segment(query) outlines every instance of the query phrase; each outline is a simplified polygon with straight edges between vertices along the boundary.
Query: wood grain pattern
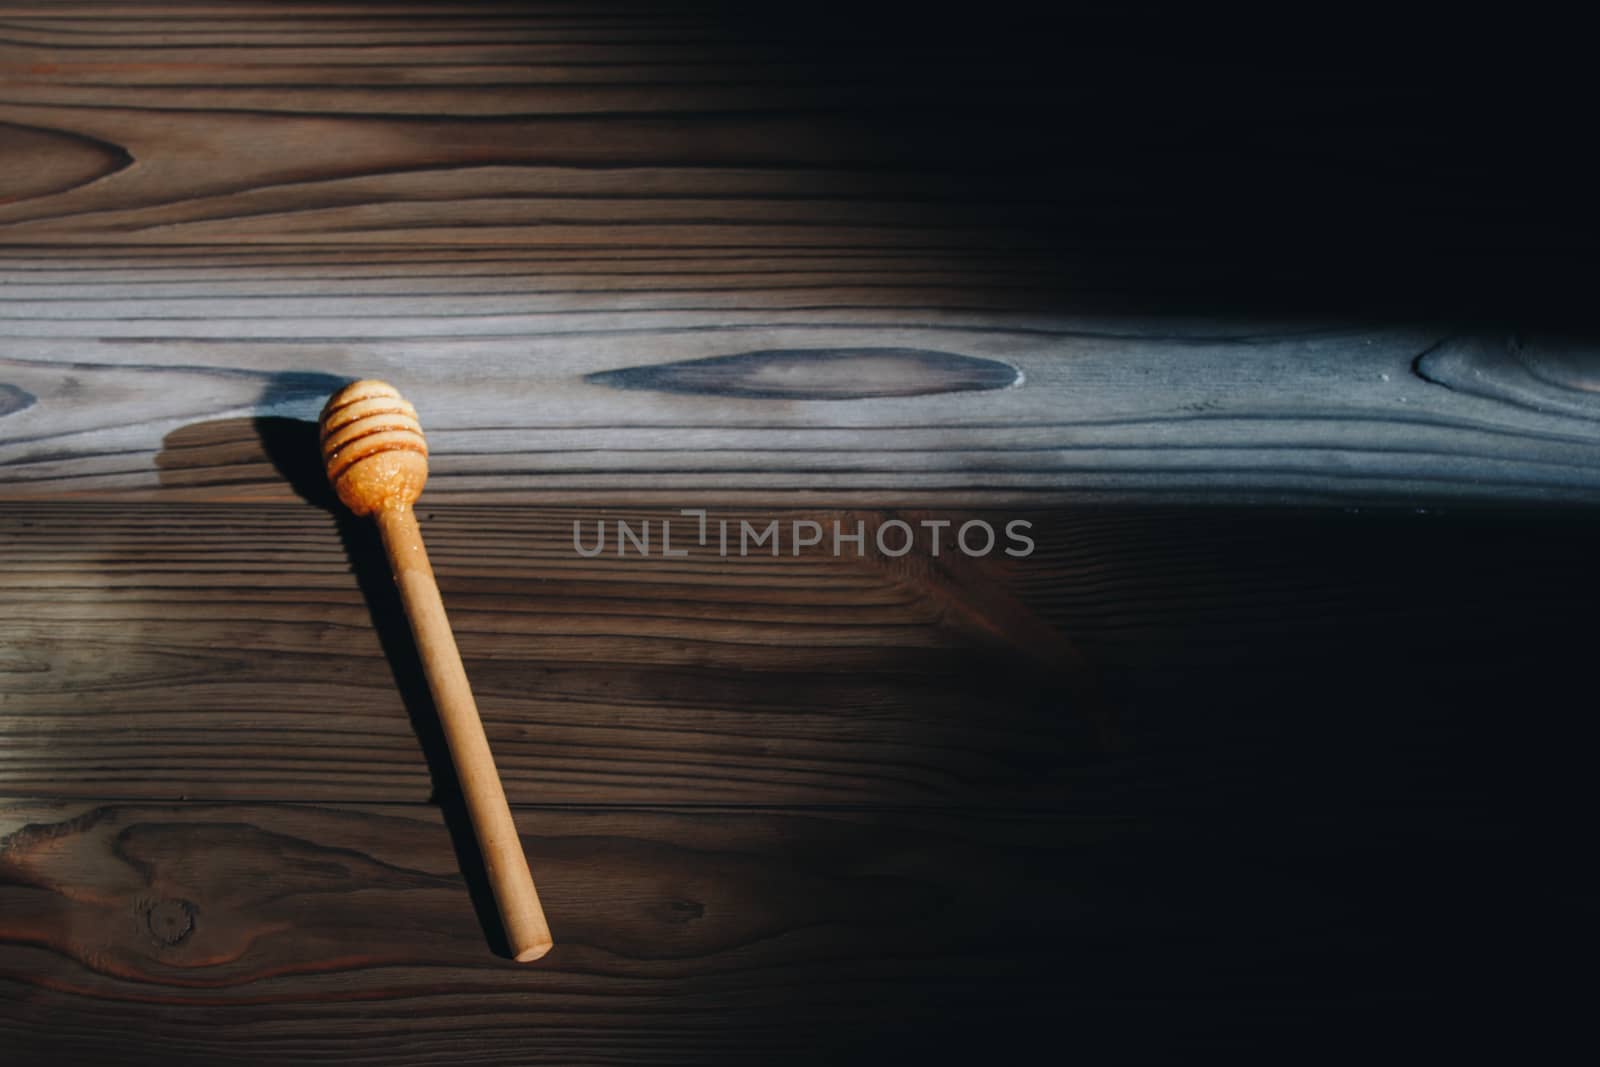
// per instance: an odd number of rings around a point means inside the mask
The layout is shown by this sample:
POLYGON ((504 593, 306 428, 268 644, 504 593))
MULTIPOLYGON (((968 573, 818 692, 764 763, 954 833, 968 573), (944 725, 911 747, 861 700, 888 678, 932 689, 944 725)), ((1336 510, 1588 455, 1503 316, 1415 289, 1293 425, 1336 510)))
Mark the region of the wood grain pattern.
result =
POLYGON ((1042 1041, 1070 1011, 1075 1047, 1112 1063, 1221 1049, 1267 1051, 1336 1019, 1331 1048, 1357 1047, 1382 1033, 1386 1047, 1456 1047, 1457 1038, 1430 1025, 1449 1006, 1529 980, 1508 971, 1529 956, 1526 939, 1459 935, 1512 881, 1480 867, 1483 848, 1505 863, 1537 862, 1539 841, 1502 816, 1464 815, 1444 838, 1427 812, 1350 813, 1337 821, 1259 815, 1230 823, 836 812, 523 810, 519 819, 553 915, 566 917, 560 942, 540 968, 485 957, 469 896, 437 814, 413 807, 11 803, 0 811, 0 1024, 15 1063, 60 1061, 256 1063, 286 1057, 305 1062, 627 1062, 870 1061, 897 1051, 943 1060, 1006 1041, 1042 1041), (1430 989, 1412 985, 1417 970, 1448 978, 1430 989), (1375 885, 1363 872, 1382 866, 1391 876, 1375 885), (1180 998, 1204 986, 1204 1006, 1180 998))
POLYGON ((1437 1059, 1557 1060, 1562 975, 1578 972, 1591 727, 1572 695, 1590 692, 1600 447, 1590 272, 1600 241, 1585 143, 1588 57, 1565 65, 1548 45, 1471 47, 1455 17, 1410 40, 1395 20, 1283 26, 1266 48, 1210 8, 1154 19, 1120 5, 1074 6, 1063 29, 990 7, 955 18, 773 13, 754 5, 0 0, 0 798, 0 1059, 18 1064, 974 1063, 1050 1056, 1092 1063, 1437 1059), (331 512, 309 420, 342 382, 384 376, 416 400, 435 455, 423 511, 435 564, 560 946, 537 970, 510 965, 375 534, 331 512), (579 556, 572 522, 649 521, 697 506, 719 517, 855 523, 1028 517, 1038 550, 1028 556, 579 556))
POLYGON ((1005 363, 928 350, 878 347, 874 348, 765 350, 652 366, 627 368, 588 375, 585 381, 612 388, 716 397, 817 401, 916 396, 1011 387, 1020 383, 1020 372, 1005 363))
POLYGON ((14 385, 6 384, 0 386, 0 417, 25 409, 35 403, 37 398, 14 385))
MULTIPOLYGON (((429 547, 506 786, 514 802, 945 803, 982 800, 987 791, 1022 802, 1044 787, 1049 761, 1082 741, 1086 709, 1071 693, 1070 661, 1036 660, 1009 647, 1010 619, 989 633, 951 608, 960 583, 912 583, 868 559, 827 556, 826 547, 725 559, 692 543, 695 522, 671 512, 608 509, 601 517, 641 524, 671 516, 687 558, 581 557, 573 549, 573 522, 595 523, 594 514, 484 509, 456 512, 424 507, 429 547)), ((383 554, 369 525, 307 509, 18 505, 4 514, 7 683, 0 693, 7 743, 2 788, 16 794, 426 800, 430 769, 414 730, 433 740, 426 694, 383 554), (77 771, 67 748, 87 744, 77 771)))
POLYGON ((1600 356, 1591 346, 1566 338, 1553 338, 1541 344, 1526 344, 1515 336, 1500 345, 1483 338, 1458 338, 1429 350, 1416 360, 1416 373, 1424 380, 1456 391, 1540 411, 1593 419, 1600 414, 1600 356))
POLYGON ((1022 11, 1010 18, 917 21, 865 6, 849 11, 851 28, 732 6, 513 3, 220 5, 5 4, 0 10, 0 121, 105 141, 135 160, 108 180, 14 203, 0 218, 13 240, 89 246, 292 241, 615 245, 671 240, 798 245, 826 236, 853 245, 1039 247, 1065 236, 1069 248, 1122 249, 1138 259, 1231 246, 1227 264, 1282 293, 1333 278, 1355 292, 1377 277, 1426 295, 1459 283, 1477 296, 1595 238, 1592 213, 1582 213, 1577 148, 1553 137, 1583 95, 1561 93, 1565 64, 1552 60, 1522 72, 1499 36, 1500 77, 1443 82, 1418 56, 1432 46, 1475 56, 1470 25, 1429 23, 1413 36, 1397 17, 1375 36, 1357 19, 1300 42, 1291 62, 1246 31, 1293 33, 1292 24, 1175 12, 1158 21, 1112 5, 1074 11, 1067 28, 1022 11), (1528 144, 1530 155, 1471 151, 1477 144, 1528 144))
POLYGON ((101 180, 130 163, 127 154, 90 139, 8 124, 0 125, 0 201, 9 203, 60 192, 101 180))
MULTIPOLYGON (((597 521, 590 510, 424 505, 430 552, 509 795, 514 803, 726 803, 1059 808, 1112 812, 1216 802, 1221 796, 1345 796, 1355 767, 1362 796, 1483 793, 1475 760, 1511 758, 1502 720, 1514 707, 1532 736, 1560 729, 1561 692, 1584 689, 1586 610, 1600 596, 1591 520, 1408 513, 1031 512, 1032 556, 967 559, 947 550, 935 567, 924 549, 901 560, 818 551, 722 558, 676 526, 686 558, 575 554, 571 523, 597 521)), ((450 788, 425 691, 382 553, 370 528, 304 506, 41 504, 11 505, 0 518, 1 790, 33 796, 420 802, 450 788)), ((635 507, 605 511, 638 527, 665 514, 635 507)), ((873 516, 836 512, 848 528, 873 516)), ((825 512, 776 515, 832 521, 825 512)))
MULTIPOLYGON (((1077 34, 1015 34, 1003 20, 954 28, 852 16, 852 34, 722 8, 654 11, 513 4, 246 7, 221 20, 194 6, 0 5, 0 120, 9 137, 0 227, 0 381, 39 399, 0 421, 0 494, 155 494, 164 437, 212 420, 308 414, 310 384, 379 374, 414 393, 439 444, 435 491, 477 500, 574 501, 621 493, 789 504, 929 504, 948 494, 990 503, 1114 500, 1594 502, 1593 331, 1558 340, 1494 318, 1511 292, 1552 292, 1544 215, 1517 201, 1491 159, 1465 169, 1437 100, 1465 92, 1421 72, 1300 60, 1293 75, 1254 55, 1196 49, 1181 20, 1156 28, 1112 11, 1083 13, 1077 34), (920 363, 879 366, 845 352, 913 350, 1016 369, 1010 388, 948 391, 920 363), (685 370, 767 351, 798 352, 799 392, 736 389, 685 370), (1374 159, 1394 143, 1413 147, 1406 166, 1329 167, 1320 152, 1349 151, 1353 116, 1375 122, 1374 159), (1519 369, 1556 347, 1577 371, 1540 378, 1530 403, 1519 369), (1502 353, 1460 376, 1445 365, 1462 346, 1502 353), (1155 65, 1183 84, 1170 94, 1124 74, 1155 65), (1142 53, 1115 45, 1132 25, 1142 53), (1281 144, 1268 161, 1249 145, 1281 144)), ((213 488, 185 479, 184 496, 286 496, 267 478, 228 469, 213 488)), ((1563 202, 1548 166, 1538 188, 1541 213, 1563 202)), ((1560 216, 1565 256, 1586 231, 1560 216)), ((1486 137, 1493 112, 1472 110, 1473 135, 1486 137)))
MULTIPOLYGON (((181 320, 74 318, 72 309, 16 324, 0 363, 5 383, 38 399, 0 419, 0 494, 12 499, 69 493, 151 498, 293 500, 294 491, 265 459, 252 418, 313 418, 323 398, 346 379, 375 374, 395 381, 416 400, 434 450, 431 498, 566 503, 630 497, 689 506, 708 500, 760 505, 927 504, 951 497, 986 503, 1172 500, 1263 503, 1492 501, 1593 503, 1600 488, 1600 440, 1583 379, 1540 379, 1538 404, 1512 396, 1522 365, 1510 356, 1477 367, 1467 388, 1441 366, 1453 351, 1561 351, 1573 367, 1591 367, 1592 350, 1528 339, 1460 340, 1419 329, 1356 329, 1217 336, 1218 324, 1189 336, 1157 336, 1148 322, 1127 332, 1079 320, 949 321, 949 312, 846 315, 806 312, 676 312, 558 312, 550 333, 526 316, 444 315, 448 336, 433 336, 418 299, 382 299, 361 318, 358 300, 320 298, 338 318, 318 322, 282 305, 247 323, 216 306, 186 309, 181 320), (793 357, 809 395, 736 396, 714 381, 660 391, 612 387, 704 360, 801 345, 815 356, 793 357), (893 381, 869 384, 840 353, 889 342, 1017 368, 1012 388, 949 392, 911 365, 879 366, 893 381), (197 468, 207 443, 232 458, 197 468), (839 399, 859 391, 923 394, 839 399)), ((127 308, 154 315, 158 303, 142 299, 127 308)))
POLYGON ((325 242, 633 247, 666 242, 717 245, 1009 246, 1029 238, 992 191, 973 197, 967 165, 932 159, 918 134, 908 135, 907 112, 895 103, 920 100, 909 129, 929 124, 928 90, 900 78, 898 65, 863 70, 800 36, 773 34, 734 13, 541 10, 533 5, 455 7, 417 20, 415 8, 362 8, 363 19, 323 11, 286 11, 229 22, 225 27, 181 8, 124 21, 14 13, 7 19, 0 58, 7 62, 0 120, 112 145, 137 164, 86 185, 62 175, 0 212, 0 236, 17 243, 140 244, 325 242))

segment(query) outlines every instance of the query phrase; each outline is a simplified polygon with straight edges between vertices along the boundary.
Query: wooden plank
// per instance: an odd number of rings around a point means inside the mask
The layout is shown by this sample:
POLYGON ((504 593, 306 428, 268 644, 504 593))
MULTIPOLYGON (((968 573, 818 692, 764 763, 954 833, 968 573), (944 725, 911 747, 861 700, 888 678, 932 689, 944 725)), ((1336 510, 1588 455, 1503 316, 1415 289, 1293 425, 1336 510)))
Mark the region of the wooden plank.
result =
POLYGON ((8 294, 0 303, 10 334, 0 345, 0 494, 11 499, 67 494, 142 499, 294 499, 271 454, 292 454, 324 397, 348 377, 390 377, 418 404, 433 451, 429 500, 567 502, 630 499, 690 507, 707 501, 775 505, 1183 501, 1242 502, 1594 502, 1600 498, 1600 453, 1592 346, 1536 337, 1454 336, 1422 328, 1298 330, 1272 324, 1183 324, 947 310, 925 293, 921 310, 652 310, 614 292, 577 293, 569 310, 529 311, 517 296, 444 297, 339 295, 337 281, 320 282, 324 296, 253 298, 248 292, 162 300, 155 290, 233 286, 224 270, 216 282, 132 278, 138 298, 102 300, 94 282, 40 302, 8 294))
MULTIPOLYGON (((844 34, 832 19, 783 19, 723 6, 643 10, 633 5, 460 4, 126 5, 0 4, 0 118, 34 161, 0 173, 28 195, 0 208, 0 223, 14 240, 79 245, 262 242, 560 243, 574 238, 626 247, 694 229, 715 240, 747 240, 737 185, 704 172, 747 167, 764 179, 802 170, 802 195, 760 204, 769 240, 780 247, 829 231, 854 244, 942 241, 1002 249, 1064 237, 1069 248, 1128 248, 1153 261, 1172 249, 1228 249, 1250 278, 1304 294, 1307 275, 1363 289, 1374 276, 1431 294, 1477 278, 1473 296, 1536 266, 1514 252, 1567 252, 1592 239, 1568 147, 1559 137, 1567 93, 1534 93, 1509 65, 1503 78, 1446 84, 1416 55, 1446 40, 1466 55, 1460 25, 1411 37, 1393 20, 1380 41, 1356 27, 1332 27, 1288 56, 1199 14, 1150 18, 1112 6, 1072 12, 1070 33, 1013 19, 916 20, 856 9, 844 34), (1537 163, 1470 152, 1464 144, 1507 143, 1519 132, 1540 149, 1537 163), (645 179, 581 172, 641 168, 645 179), (631 196, 591 186, 620 177, 631 196), (650 168, 684 171, 651 185, 650 168)), ((1543 63, 1538 86, 1562 69, 1543 63)))
MULTIPOLYGON (((723 558, 676 525, 687 558, 578 557, 570 539, 574 519, 592 528, 595 511, 439 505, 423 512, 431 553, 513 802, 1032 806, 1118 812, 1253 797, 1447 794, 1488 789, 1478 763, 1506 755, 1505 718, 1515 708, 1530 735, 1563 730, 1564 693, 1585 688, 1587 609, 1600 595, 1591 557, 1596 524, 1573 516, 1490 517, 1445 513, 1026 512, 1036 550, 1026 559, 969 559, 950 548, 892 559, 815 550, 723 558)), ((14 795, 417 802, 449 784, 442 749, 374 531, 307 506, 38 504, 8 506, 0 522, 0 787, 14 795)), ((867 524, 885 516, 790 512, 771 519, 867 524)), ((665 513, 613 507, 637 528, 665 513)), ((899 513, 912 524, 962 513, 899 513)))
MULTIPOLYGON (((954 802, 990 785, 1023 800, 1041 783, 1017 770, 1083 741, 1089 719, 1067 642, 1036 621, 1029 651, 1009 647, 1030 623, 1027 610, 987 594, 966 604, 960 578, 892 572, 847 544, 836 559, 829 539, 797 556, 786 538, 777 558, 761 547, 747 557, 719 557, 716 515, 704 547, 694 544, 696 519, 613 508, 600 515, 491 508, 425 513, 429 546, 513 801, 954 802), (573 548, 574 521, 592 546, 596 522, 654 523, 654 556, 582 558, 573 548), (662 558, 662 515, 677 519, 674 537, 685 558, 662 558)), ((5 789, 45 796, 80 793, 87 775, 100 795, 423 799, 448 765, 375 529, 304 506, 182 507, 12 506, 3 523, 5 685, 2 691, 5 789)), ((800 513, 848 533, 866 518, 800 513)))
POLYGON ((1227 821, 1185 818, 1162 822, 916 813, 522 810, 519 822, 556 930, 557 948, 537 967, 520 967, 491 954, 439 813, 419 807, 67 804, 18 801, 0 807, 0 1016, 10 1062, 313 1062, 623 1062, 876 1061, 896 1051, 939 1057, 1056 1036, 1069 1013, 1074 1049, 1120 1062, 1217 1050, 1266 1049, 1327 1026, 1337 1042, 1443 1040, 1427 1020, 1461 998, 1532 981, 1529 940, 1478 921, 1526 895, 1523 862, 1538 863, 1540 837, 1503 813, 1348 810, 1336 819, 1261 812, 1227 821))
MULTIPOLYGON (((1550 163, 1522 198, 1492 153, 1463 168, 1452 105, 1473 139, 1492 140, 1487 110, 1462 105, 1464 88, 1411 63, 1381 70, 1337 49, 1284 66, 1249 48, 1198 49, 1186 25, 1107 11, 1079 13, 1077 33, 1022 34, 1008 20, 887 20, 853 11, 849 35, 822 19, 766 19, 732 11, 477 4, 229 7, 0 4, 0 497, 54 494, 289 499, 233 419, 304 416, 343 377, 387 375, 414 394, 437 445, 435 492, 469 500, 696 499, 810 505, 1202 500, 1265 502, 1453 501, 1596 502, 1595 344, 1522 329, 1527 310, 1582 284, 1572 254, 1587 238, 1550 163), (169 473, 172 435, 184 450, 217 439, 231 457, 211 474, 169 473), (1126 73, 1161 69, 1181 93, 1126 73), (1358 114, 1374 122, 1370 144, 1352 132, 1358 114), (952 360, 984 371, 952 379, 952 360)), ((1556 119, 1546 102, 1519 111, 1507 144, 1556 119)))
MULTIPOLYGON (((1016 208, 1017 182, 975 181, 974 172, 999 171, 974 144, 956 155, 947 144, 953 94, 941 79, 906 77, 908 69, 963 55, 966 87, 1014 88, 1017 68, 958 44, 899 30, 891 52, 865 45, 885 38, 858 16, 852 43, 819 39, 802 26, 771 26, 731 12, 550 11, 522 6, 417 10, 379 6, 341 13, 325 5, 219 20, 180 5, 126 18, 53 17, 36 9, 7 12, 0 42, 0 125, 17 166, 0 171, 0 240, 82 246, 308 242, 640 247, 655 244, 1007 248, 1039 241, 1016 208)), ((1006 109, 973 132, 1028 127, 1006 109)), ((1024 153, 1031 140, 990 133, 983 140, 1024 153)), ((1186 154, 1181 142, 1163 146, 1170 159, 1186 154)))

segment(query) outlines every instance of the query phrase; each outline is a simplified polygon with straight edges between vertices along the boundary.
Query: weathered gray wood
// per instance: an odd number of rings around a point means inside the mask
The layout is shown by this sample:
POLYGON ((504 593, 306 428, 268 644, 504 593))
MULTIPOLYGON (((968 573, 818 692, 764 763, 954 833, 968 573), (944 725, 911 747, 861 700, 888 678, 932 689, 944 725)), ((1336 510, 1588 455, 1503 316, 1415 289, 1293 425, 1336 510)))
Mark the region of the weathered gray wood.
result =
MULTIPOLYGON (((1293 330, 1214 323, 1200 330, 1175 323, 949 311, 925 293, 925 310, 666 310, 678 296, 567 295, 568 309, 530 313, 517 296, 443 297, 437 314, 424 296, 338 295, 338 280, 315 281, 324 296, 263 296, 243 319, 250 296, 201 295, 163 303, 159 289, 272 284, 269 279, 206 282, 193 267, 186 280, 137 280, 142 298, 101 300, 98 282, 66 287, 58 305, 4 293, 0 378, 9 387, 0 426, 0 496, 114 493, 141 498, 292 500, 293 492, 266 458, 253 417, 310 418, 337 383, 360 375, 391 378, 416 400, 433 450, 430 499, 560 502, 630 498, 693 506, 706 501, 919 503, 951 498, 983 502, 1179 499, 1391 501, 1594 501, 1600 498, 1600 407, 1586 383, 1600 350, 1497 336, 1451 337, 1426 328, 1293 330), (771 350, 804 352, 770 377, 783 387, 765 395, 703 373, 701 360, 758 359, 771 350), (950 377, 939 362, 957 356, 994 371, 982 389, 950 377), (1536 374, 1547 351, 1559 354, 1568 376, 1536 374)), ((399 276, 402 288, 432 283, 399 276)))

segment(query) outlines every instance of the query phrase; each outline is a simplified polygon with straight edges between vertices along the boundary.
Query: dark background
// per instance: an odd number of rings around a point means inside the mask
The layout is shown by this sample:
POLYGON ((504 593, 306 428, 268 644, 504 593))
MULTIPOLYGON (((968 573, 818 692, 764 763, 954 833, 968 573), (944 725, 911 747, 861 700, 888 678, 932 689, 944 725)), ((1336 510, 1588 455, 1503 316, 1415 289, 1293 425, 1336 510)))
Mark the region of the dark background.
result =
POLYGON ((1592 131, 1595 93, 1577 22, 1496 8, 1358 4, 1318 10, 1288 5, 987 5, 955 12, 871 3, 826 5, 778 15, 729 6, 727 25, 752 41, 777 39, 826 73, 861 87, 853 115, 903 150, 904 167, 965 165, 976 199, 1002 199, 1041 247, 1092 267, 1106 303, 1203 312, 1351 312, 1501 324, 1535 318, 1581 328, 1588 312, 1597 239, 1592 131))

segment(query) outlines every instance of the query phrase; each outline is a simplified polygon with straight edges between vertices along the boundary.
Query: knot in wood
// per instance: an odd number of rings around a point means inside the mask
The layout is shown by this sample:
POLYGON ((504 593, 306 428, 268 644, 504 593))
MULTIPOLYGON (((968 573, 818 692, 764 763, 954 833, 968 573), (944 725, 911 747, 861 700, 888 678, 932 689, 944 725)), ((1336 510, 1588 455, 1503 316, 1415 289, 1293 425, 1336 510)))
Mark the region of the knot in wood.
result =
POLYGON ((180 899, 169 899, 160 901, 151 906, 147 913, 147 925, 153 937, 161 944, 169 947, 178 945, 191 934, 194 924, 194 907, 190 902, 180 899))

